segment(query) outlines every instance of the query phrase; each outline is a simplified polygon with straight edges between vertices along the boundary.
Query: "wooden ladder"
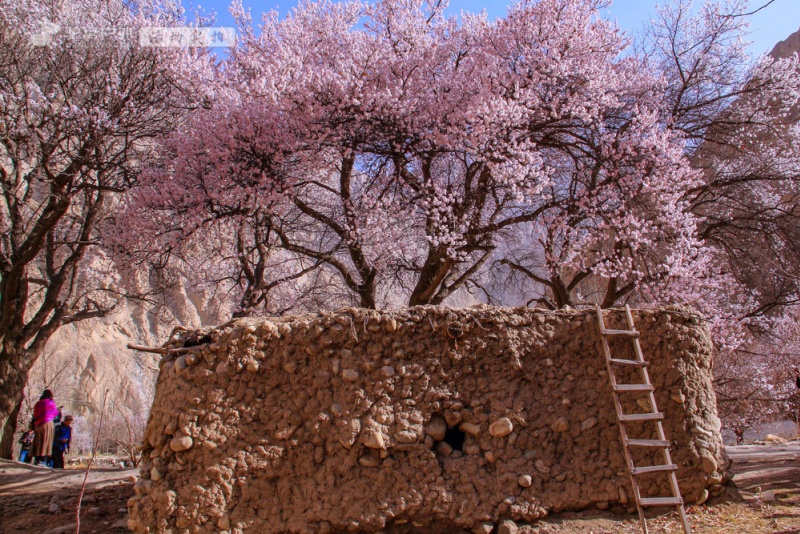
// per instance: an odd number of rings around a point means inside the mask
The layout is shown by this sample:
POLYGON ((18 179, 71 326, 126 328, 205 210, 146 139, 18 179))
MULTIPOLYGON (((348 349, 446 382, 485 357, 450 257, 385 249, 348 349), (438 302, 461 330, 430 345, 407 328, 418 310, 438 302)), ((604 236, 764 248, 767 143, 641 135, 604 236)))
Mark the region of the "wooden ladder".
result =
POLYGON ((666 439, 662 424, 663 414, 658 411, 653 387, 646 368, 648 364, 644 359, 639 340, 639 333, 635 328, 633 317, 629 305, 625 306, 628 330, 606 329, 601 308, 596 304, 597 321, 600 331, 607 372, 612 391, 623 450, 627 464, 635 501, 644 534, 648 533, 643 507, 673 506, 678 509, 684 533, 691 534, 691 528, 685 510, 675 473, 677 466, 672 462, 669 450, 670 442, 666 439), (642 497, 636 476, 641 474, 663 472, 668 475, 672 493, 671 497, 642 497), (623 414, 619 395, 629 392, 648 392, 651 412, 636 414, 623 414), (663 452, 664 464, 642 467, 635 467, 630 451, 630 447, 660 448, 663 452), (635 359, 616 359, 612 358, 607 336, 623 336, 632 339, 635 359), (626 425, 633 423, 655 422, 658 440, 628 439, 626 425), (615 366, 632 366, 641 371, 644 382, 636 384, 618 384, 614 370, 615 366))

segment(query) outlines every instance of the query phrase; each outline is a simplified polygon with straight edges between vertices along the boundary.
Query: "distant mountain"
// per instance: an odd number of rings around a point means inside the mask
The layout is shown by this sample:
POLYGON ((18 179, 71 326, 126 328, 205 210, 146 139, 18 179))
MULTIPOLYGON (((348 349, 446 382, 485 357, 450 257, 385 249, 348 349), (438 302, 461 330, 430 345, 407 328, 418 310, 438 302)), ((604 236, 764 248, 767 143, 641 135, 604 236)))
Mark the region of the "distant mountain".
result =
POLYGON ((771 56, 777 59, 787 58, 800 51, 800 29, 786 39, 777 43, 769 54, 771 56))
MULTIPOLYGON (((800 29, 786 39, 777 43, 770 53, 769 55, 776 59, 782 59, 787 58, 795 54, 800 53, 800 29)), ((795 123, 800 117, 800 106, 794 106, 788 120, 795 123)))

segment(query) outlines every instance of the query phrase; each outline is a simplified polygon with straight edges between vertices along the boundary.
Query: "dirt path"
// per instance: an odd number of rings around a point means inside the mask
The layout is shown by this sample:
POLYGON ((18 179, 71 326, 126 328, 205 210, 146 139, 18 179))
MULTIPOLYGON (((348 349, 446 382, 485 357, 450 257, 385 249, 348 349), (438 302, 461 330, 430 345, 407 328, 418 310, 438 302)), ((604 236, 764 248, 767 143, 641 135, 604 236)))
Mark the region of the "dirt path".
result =
POLYGON ((793 501, 800 507, 800 457, 800 442, 796 441, 790 443, 765 446, 761 445, 751 445, 730 447, 726 449, 733 462, 732 467, 736 484, 745 499, 754 502, 765 497, 771 501, 773 496, 776 500, 793 501))
MULTIPOLYGON (((729 491, 726 497, 717 499, 708 505, 689 507, 689 514, 695 533, 735 534, 746 533, 800 534, 800 441, 786 444, 729 447, 727 451, 733 461, 732 470, 737 488, 729 491)), ((23 532, 30 533, 65 534, 75 532, 75 507, 85 471, 74 469, 57 472, 49 469, 0 460, 0 534, 23 532)), ((97 469, 90 472, 82 507, 81 533, 114 533, 127 532, 127 500, 133 493, 134 478, 139 472, 134 469, 97 469)), ((628 534, 642 532, 636 516, 622 516, 596 511, 560 514, 519 530, 519 534, 540 533, 628 534)), ((649 518, 648 526, 651 534, 680 532, 680 527, 673 515, 649 518)))
MULTIPOLYGON (((0 534, 17 532, 57 534, 75 532, 75 510, 80 489, 84 479, 85 471, 77 469, 55 470, 0 459, 0 534)), ((81 532, 112 533, 127 532, 127 500, 133 493, 133 485, 138 469, 92 469, 89 474, 82 504, 81 523, 81 532)))

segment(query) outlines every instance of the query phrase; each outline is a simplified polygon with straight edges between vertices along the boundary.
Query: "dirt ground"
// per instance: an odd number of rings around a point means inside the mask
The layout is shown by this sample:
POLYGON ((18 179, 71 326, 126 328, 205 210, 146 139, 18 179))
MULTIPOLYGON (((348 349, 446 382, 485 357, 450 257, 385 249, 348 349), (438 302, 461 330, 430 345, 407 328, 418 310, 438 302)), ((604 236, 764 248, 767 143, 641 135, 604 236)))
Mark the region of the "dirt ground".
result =
MULTIPOLYGON (((84 480, 85 470, 76 468, 57 470, 4 460, 0 460, 0 534, 16 532, 58 534, 76 531, 75 511, 79 493, 84 480)), ((127 499, 133 495, 133 485, 139 469, 92 469, 89 473, 81 507, 81 533, 112 533, 127 532, 127 499)))
MULTIPOLYGON (((747 533, 800 534, 800 441, 782 444, 728 447, 727 451, 732 460, 735 487, 731 487, 726 494, 700 506, 690 506, 688 510, 694 532, 732 534, 747 533)), ((20 532, 54 534, 76 532, 75 507, 85 471, 77 468, 60 471, 0 460, 0 534, 20 532)), ((138 469, 92 469, 89 475, 81 509, 81 533, 114 533, 127 532, 127 499, 133 495, 133 485, 138 469)), ((520 533, 553 533, 614 534, 642 532, 636 515, 619 515, 595 510, 555 515, 528 527, 521 528, 520 533)), ((681 532, 675 513, 648 518, 648 526, 651 533, 681 532)))

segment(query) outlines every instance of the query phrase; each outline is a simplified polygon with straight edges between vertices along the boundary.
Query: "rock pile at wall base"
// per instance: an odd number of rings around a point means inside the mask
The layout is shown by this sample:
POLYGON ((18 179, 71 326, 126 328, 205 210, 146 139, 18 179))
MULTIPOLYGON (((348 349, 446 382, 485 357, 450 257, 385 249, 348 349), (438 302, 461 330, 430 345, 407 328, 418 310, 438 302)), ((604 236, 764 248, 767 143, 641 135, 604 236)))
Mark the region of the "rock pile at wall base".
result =
MULTIPOLYGON (((166 346, 177 350, 162 360, 156 395, 145 436, 142 474, 129 505, 131 529, 137 532, 261 532, 409 531, 432 532, 483 531, 505 519, 528 523, 555 511, 632 506, 632 497, 593 310, 547 312, 529 309, 417 307, 390 312, 350 309, 316 315, 233 322, 218 328, 175 336, 166 346)), ((711 342, 705 327, 689 310, 659 310, 634 312, 664 425, 686 503, 701 502, 720 489, 726 467, 711 383, 711 342)), ((639 477, 644 496, 669 495, 666 476, 639 477)), ((649 410, 645 395, 627 394, 626 412, 649 410)), ((664 463, 654 453, 637 451, 637 464, 664 463)), ((614 356, 630 357, 630 340, 613 343, 614 356)), ((630 438, 654 438, 653 424, 631 431, 630 438)), ((608 327, 622 327, 623 313, 608 313, 608 327)))

